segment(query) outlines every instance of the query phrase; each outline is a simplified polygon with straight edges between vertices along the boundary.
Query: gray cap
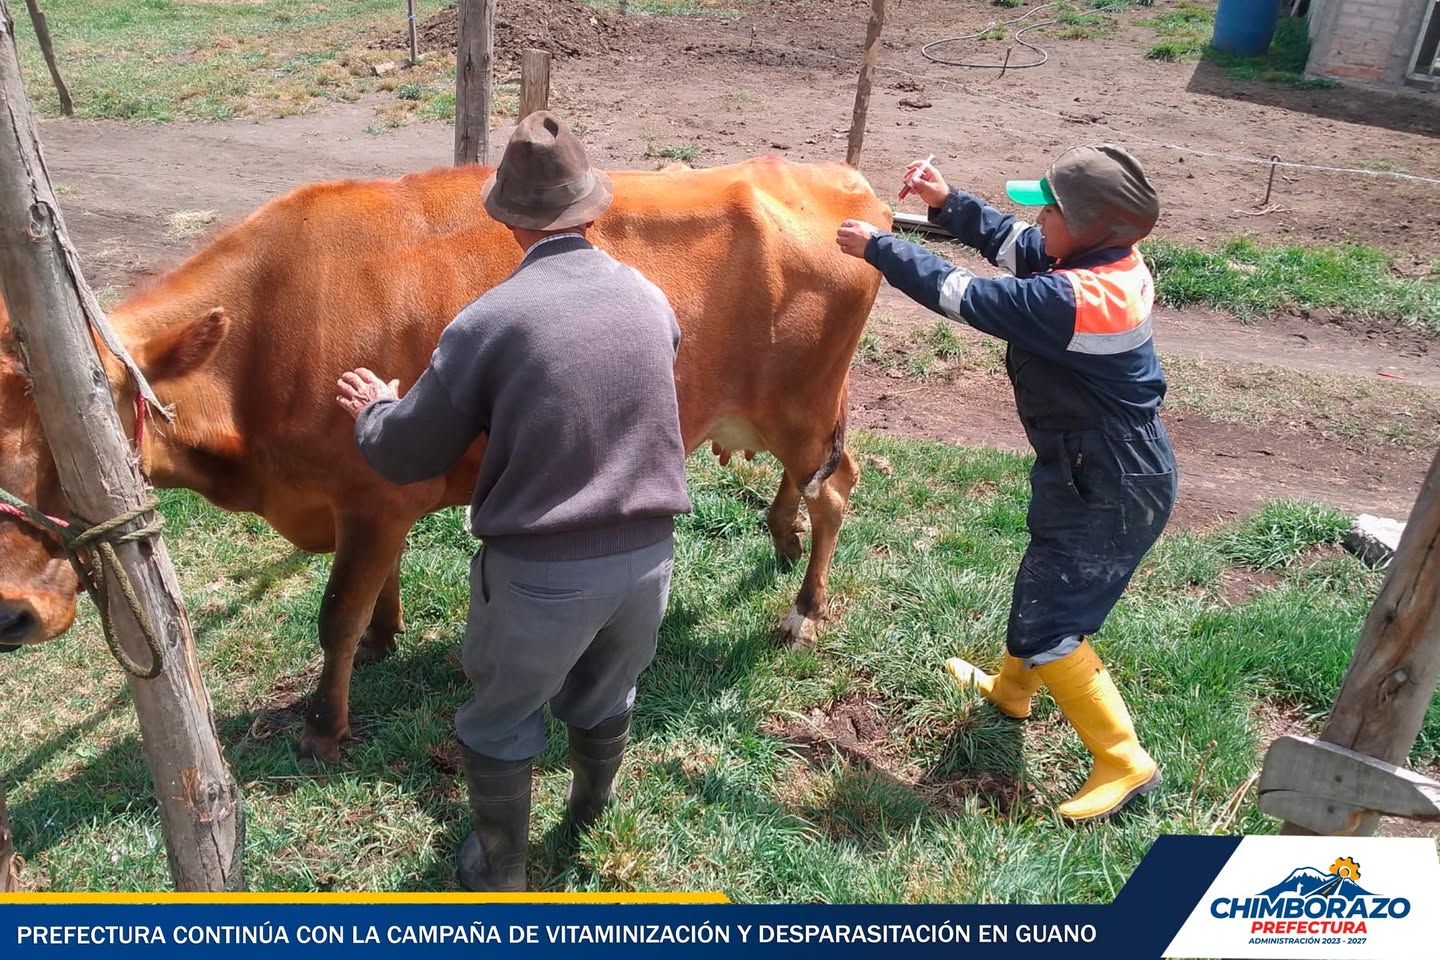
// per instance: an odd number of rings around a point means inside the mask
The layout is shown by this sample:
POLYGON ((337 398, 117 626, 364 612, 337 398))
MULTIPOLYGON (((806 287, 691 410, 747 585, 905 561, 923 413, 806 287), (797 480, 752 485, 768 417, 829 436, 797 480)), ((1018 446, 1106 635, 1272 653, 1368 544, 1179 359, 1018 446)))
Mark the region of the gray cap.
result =
POLYGON ((1122 148, 1107 144, 1075 147, 1057 158, 1045 177, 1075 242, 1076 256, 1108 247, 1133 245, 1153 231, 1160 212, 1158 196, 1137 160, 1122 148))

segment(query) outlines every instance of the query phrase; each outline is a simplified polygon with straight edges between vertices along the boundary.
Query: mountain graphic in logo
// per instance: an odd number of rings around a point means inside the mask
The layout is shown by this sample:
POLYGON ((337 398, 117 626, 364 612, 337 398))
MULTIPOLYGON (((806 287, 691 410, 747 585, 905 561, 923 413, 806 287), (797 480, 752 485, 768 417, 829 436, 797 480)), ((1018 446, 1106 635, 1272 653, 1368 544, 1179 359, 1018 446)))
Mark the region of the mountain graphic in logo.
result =
POLYGON ((1375 896, 1356 883, 1360 875, 1359 864, 1349 857, 1337 859, 1328 872, 1311 867, 1296 868, 1284 881, 1262 892, 1260 896, 1273 900, 1282 897, 1315 898, 1329 898, 1338 897, 1351 900, 1363 896, 1375 896))

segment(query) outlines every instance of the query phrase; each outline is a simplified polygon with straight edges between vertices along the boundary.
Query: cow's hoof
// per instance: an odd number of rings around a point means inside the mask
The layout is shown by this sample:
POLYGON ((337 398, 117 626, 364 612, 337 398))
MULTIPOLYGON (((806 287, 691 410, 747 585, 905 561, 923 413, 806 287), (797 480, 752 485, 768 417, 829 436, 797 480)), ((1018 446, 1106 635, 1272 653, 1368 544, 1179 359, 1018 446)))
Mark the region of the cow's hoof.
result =
POLYGON ((791 649, 807 649, 814 646, 817 632, 817 620, 806 616, 796 608, 792 608, 781 624, 777 631, 782 641, 788 644, 791 649))
POLYGON ((354 663, 365 664, 382 661, 397 650, 397 642, 394 634, 386 634, 367 629, 363 635, 357 647, 354 659, 354 663))
POLYGON ((305 761, 333 764, 338 763, 340 756, 340 744, 343 734, 339 736, 320 735, 306 732, 301 738, 297 746, 297 752, 300 758, 305 761))

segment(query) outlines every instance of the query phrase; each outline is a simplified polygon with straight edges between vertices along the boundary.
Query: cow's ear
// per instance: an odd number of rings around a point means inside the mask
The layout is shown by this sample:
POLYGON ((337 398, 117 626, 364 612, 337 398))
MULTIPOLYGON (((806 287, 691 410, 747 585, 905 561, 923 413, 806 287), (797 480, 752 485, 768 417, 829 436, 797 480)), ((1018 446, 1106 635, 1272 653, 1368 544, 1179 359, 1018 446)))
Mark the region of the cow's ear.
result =
POLYGON ((134 356, 147 378, 153 382, 159 382, 184 376, 203 366, 213 355, 228 332, 229 320, 222 307, 215 307, 198 319, 158 333, 135 349, 134 356))

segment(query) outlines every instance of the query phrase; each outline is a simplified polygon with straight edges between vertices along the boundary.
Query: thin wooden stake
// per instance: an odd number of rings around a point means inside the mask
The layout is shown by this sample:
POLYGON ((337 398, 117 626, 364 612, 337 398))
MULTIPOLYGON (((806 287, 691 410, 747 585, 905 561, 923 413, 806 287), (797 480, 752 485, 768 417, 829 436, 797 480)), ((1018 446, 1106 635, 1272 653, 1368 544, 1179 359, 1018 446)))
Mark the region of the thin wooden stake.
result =
POLYGON ((521 63, 521 75, 520 106, 517 121, 534 112, 547 109, 550 83, 550 74, 552 55, 547 51, 536 49, 527 49, 522 52, 521 63))
POLYGON ((55 87, 58 93, 62 115, 68 117, 73 115, 74 109, 70 94, 62 78, 54 52, 46 18, 38 5, 38 0, 26 0, 28 11, 36 33, 38 41, 55 87))
POLYGON ((410 61, 412 66, 419 62, 418 38, 418 32, 414 0, 407 0, 410 61))
POLYGON ((14 865, 15 851, 6 806, 4 789, 0 787, 0 893, 17 891, 19 887, 18 873, 14 865))
POLYGON ((885 16, 885 0, 871 0, 871 11, 868 24, 862 68, 857 86, 852 122, 847 149, 847 162, 852 166, 858 166, 863 143, 872 83, 880 51, 880 38, 885 16))
MULTIPOLYGON (((0 0, 0 286, 32 381, 34 398, 71 513, 98 522, 129 513, 147 502, 147 494, 117 412, 109 378, 96 352, 95 332, 108 325, 79 269, 46 168, 21 74, 12 20, 6 0, 0 0)), ((221 753, 209 696, 200 676, 193 636, 165 543, 158 535, 139 542, 115 544, 119 564, 160 644, 162 670, 152 680, 126 676, 158 802, 170 871, 177 890, 219 891, 243 889, 243 811, 238 789, 221 753)), ((103 571, 115 638, 133 660, 148 665, 151 657, 117 580, 107 565, 103 571)))
POLYGON ((460 0, 458 14, 455 164, 488 163, 489 131, 493 94, 493 41, 496 0, 460 0))

